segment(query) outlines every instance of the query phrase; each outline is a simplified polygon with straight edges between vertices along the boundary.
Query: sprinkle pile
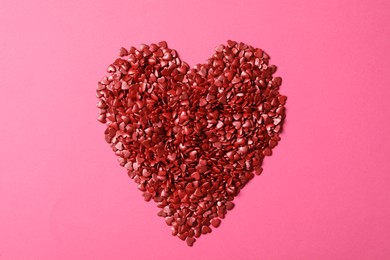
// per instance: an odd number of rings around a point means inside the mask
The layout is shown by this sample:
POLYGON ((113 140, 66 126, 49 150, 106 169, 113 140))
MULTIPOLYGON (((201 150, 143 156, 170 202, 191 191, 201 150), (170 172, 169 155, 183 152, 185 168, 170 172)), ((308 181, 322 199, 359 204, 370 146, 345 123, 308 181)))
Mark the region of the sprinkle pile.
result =
POLYGON ((177 236, 192 246, 196 239, 218 227, 228 211, 234 208, 233 199, 255 175, 261 175, 263 157, 272 155, 272 150, 280 140, 279 134, 285 117, 285 104, 287 98, 279 93, 282 78, 273 76, 277 67, 269 64, 269 56, 262 50, 248 45, 229 40, 226 45, 219 45, 208 60, 191 68, 180 59, 176 51, 168 47, 166 42, 147 45, 142 43, 139 49, 133 47, 129 49, 121 48, 118 58, 107 68, 107 74, 98 84, 97 92, 99 113, 98 120, 106 125, 105 138, 117 156, 120 164, 126 168, 130 177, 136 182, 146 201, 154 200, 160 209, 159 214, 171 228, 173 236, 177 236))

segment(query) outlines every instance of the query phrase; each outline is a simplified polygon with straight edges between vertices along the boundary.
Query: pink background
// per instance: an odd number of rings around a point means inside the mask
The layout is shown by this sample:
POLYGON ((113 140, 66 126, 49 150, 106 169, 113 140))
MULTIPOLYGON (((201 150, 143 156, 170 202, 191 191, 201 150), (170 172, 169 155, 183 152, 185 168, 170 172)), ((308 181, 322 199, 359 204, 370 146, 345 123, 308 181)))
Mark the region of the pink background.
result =
POLYGON ((36 0, 12 1, 0 0, 0 69, 1 73, 0 112, 1 123, 0 146, 0 260, 37 259, 265 259, 390 259, 390 161, 389 157, 390 103, 390 0, 274 1, 152 1, 36 0), (237 204, 218 229, 198 240, 192 249, 170 234, 170 230, 162 218, 156 217, 157 207, 152 203, 145 203, 135 185, 120 166, 103 138, 104 126, 98 123, 95 93, 96 83, 116 56, 120 47, 167 40, 190 65, 204 61, 218 44, 225 43, 227 39, 239 40, 264 49, 271 55, 271 62, 279 67, 277 74, 283 77, 282 93, 288 96, 287 119, 281 142, 271 158, 266 158, 264 174, 251 182, 236 200, 237 204))

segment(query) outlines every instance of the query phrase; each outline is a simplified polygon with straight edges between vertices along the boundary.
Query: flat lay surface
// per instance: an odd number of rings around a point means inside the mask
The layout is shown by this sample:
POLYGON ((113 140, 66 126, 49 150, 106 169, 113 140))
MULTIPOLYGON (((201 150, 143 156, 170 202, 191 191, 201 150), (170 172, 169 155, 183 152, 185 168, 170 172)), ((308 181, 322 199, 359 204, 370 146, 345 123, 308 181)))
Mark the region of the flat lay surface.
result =
POLYGON ((2 120, 0 142, 0 259, 275 259, 388 259, 390 255, 390 161, 387 157, 390 146, 390 141, 386 136, 390 129, 389 105, 390 29, 390 3, 386 1, 209 1, 20 1, 0 1, 0 67, 1 75, 0 116, 2 120), (234 200, 235 206, 225 217, 218 228, 203 236, 191 248, 170 234, 170 228, 157 214, 159 210, 154 203, 146 203, 135 183, 128 177, 126 169, 121 166, 104 139, 105 127, 96 120, 98 116, 96 89, 109 64, 117 57, 120 48, 166 41, 190 67, 205 61, 219 44, 225 44, 228 39, 244 42, 267 52, 278 69, 276 75, 284 79, 279 91, 288 97, 281 140, 271 156, 264 159, 262 174, 251 180, 234 200))

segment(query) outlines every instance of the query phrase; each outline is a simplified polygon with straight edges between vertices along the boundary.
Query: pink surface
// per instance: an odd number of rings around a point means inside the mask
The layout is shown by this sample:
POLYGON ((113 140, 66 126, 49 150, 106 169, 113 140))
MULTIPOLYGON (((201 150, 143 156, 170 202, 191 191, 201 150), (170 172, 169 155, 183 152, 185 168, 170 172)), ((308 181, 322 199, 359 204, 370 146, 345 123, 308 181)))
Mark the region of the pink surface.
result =
POLYGON ((390 139, 386 136, 390 129, 390 79, 388 71, 390 67, 390 1, 312 1, 308 0, 288 1, 51 1, 4 1, 0 3, 0 62, 1 80, 0 191, 0 259, 74 259, 344 259, 390 259, 390 161, 388 157, 390 139), (264 49, 271 55, 271 62, 279 67, 277 74, 284 78, 281 92, 289 97, 286 124, 282 139, 273 156, 266 159, 264 174, 254 179, 236 199, 237 204, 218 229, 198 240, 192 249, 172 235, 163 219, 156 216, 157 208, 153 203, 145 203, 135 185, 120 166, 103 138, 104 126, 97 122, 95 88, 107 65, 115 58, 120 47, 165 40, 191 65, 205 60, 219 43, 225 43, 227 39, 239 40, 264 49))

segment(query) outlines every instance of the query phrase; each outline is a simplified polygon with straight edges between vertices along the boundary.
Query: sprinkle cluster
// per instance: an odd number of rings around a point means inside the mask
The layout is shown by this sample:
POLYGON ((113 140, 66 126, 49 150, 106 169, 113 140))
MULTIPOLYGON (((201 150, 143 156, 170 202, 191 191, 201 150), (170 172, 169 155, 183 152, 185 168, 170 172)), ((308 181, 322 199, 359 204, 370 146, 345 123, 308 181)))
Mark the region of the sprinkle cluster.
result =
POLYGON ((179 58, 176 51, 168 47, 166 42, 147 45, 142 43, 139 49, 133 47, 129 49, 121 48, 119 56, 107 69, 108 74, 98 83, 97 93, 100 122, 106 124, 105 139, 118 157, 120 165, 126 168, 130 177, 136 182, 146 201, 154 200, 161 209, 158 215, 165 218, 165 222, 171 227, 172 233, 192 246, 197 237, 212 232, 211 227, 218 227, 225 214, 234 207, 233 200, 243 187, 256 175, 260 175, 262 171, 261 165, 265 156, 269 156, 280 139, 279 135, 285 115, 285 104, 287 98, 279 93, 282 78, 273 76, 277 68, 269 63, 269 56, 261 49, 229 40, 226 45, 219 45, 208 60, 191 68, 179 58))

